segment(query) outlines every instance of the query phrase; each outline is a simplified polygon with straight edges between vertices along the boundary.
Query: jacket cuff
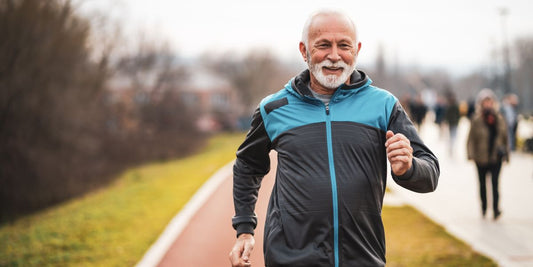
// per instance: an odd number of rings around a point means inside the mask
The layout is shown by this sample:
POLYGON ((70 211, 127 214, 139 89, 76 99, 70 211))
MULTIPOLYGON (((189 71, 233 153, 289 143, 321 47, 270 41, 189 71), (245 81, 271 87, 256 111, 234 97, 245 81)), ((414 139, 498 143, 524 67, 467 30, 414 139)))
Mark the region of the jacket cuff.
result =
POLYGON ((236 226, 237 236, 238 238, 240 234, 246 233, 254 235, 254 233, 255 225, 254 225, 251 223, 241 223, 236 226))
POLYGON ((406 180, 410 179, 413 175, 417 164, 417 162, 414 156, 412 160, 412 164, 411 168, 407 170, 404 174, 399 176, 394 174, 392 171, 391 169, 391 175, 399 180, 406 180))

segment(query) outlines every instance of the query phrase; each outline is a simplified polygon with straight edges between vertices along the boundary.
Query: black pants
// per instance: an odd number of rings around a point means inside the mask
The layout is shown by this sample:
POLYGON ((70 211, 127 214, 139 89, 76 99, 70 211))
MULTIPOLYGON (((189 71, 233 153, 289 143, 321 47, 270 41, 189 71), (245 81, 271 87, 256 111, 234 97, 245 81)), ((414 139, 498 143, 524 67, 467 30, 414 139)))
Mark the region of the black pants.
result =
POLYGON ((487 208, 486 181, 486 176, 489 171, 491 175, 492 187, 492 191, 493 207, 494 213, 499 213, 499 192, 498 188, 499 176, 501 168, 502 163, 500 161, 495 163, 483 164, 476 163, 477 168, 478 172, 480 191, 480 195, 482 207, 482 211, 484 215, 487 208))

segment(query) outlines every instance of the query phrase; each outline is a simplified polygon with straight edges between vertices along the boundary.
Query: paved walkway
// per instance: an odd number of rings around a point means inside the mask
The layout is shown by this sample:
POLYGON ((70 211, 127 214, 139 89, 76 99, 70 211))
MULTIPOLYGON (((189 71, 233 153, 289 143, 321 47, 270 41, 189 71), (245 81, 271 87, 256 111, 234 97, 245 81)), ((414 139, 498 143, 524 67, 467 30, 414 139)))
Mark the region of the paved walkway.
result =
MULTIPOLYGON (((465 160, 465 143, 468 121, 462 121, 459 131, 453 158, 447 152, 446 134, 439 136, 437 127, 431 124, 421 128, 421 134, 425 141, 438 156, 441 164, 441 177, 437 191, 430 194, 417 194, 401 188, 392 181, 388 182, 393 192, 386 195, 386 205, 405 203, 412 205, 443 226, 451 233, 463 240, 477 250, 494 259, 502 266, 533 266, 533 155, 512 154, 511 163, 503 167, 500 186, 502 217, 497 221, 493 221, 491 212, 486 219, 481 219, 476 173, 474 164, 465 160)), ((228 172, 227 177, 207 201, 195 214, 161 259, 158 266, 229 266, 228 254, 235 239, 235 233, 229 224, 233 214, 231 173, 228 172)), ((272 172, 265 177, 259 196, 256 213, 259 219, 256 235, 256 247, 251 259, 254 266, 264 266, 262 255, 262 232, 269 193, 273 184, 274 178, 272 172)))
MULTIPOLYGON (((402 200, 417 208, 433 220, 442 225, 452 234, 463 240, 475 249, 497 261, 500 266, 533 266, 533 155, 520 153, 513 153, 509 164, 504 164, 500 179, 500 207, 503 213, 499 220, 493 221, 491 210, 488 210, 487 216, 484 220, 481 215, 477 174, 474 163, 466 161, 466 140, 470 122, 464 119, 461 123, 453 156, 448 153, 447 138, 446 134, 439 136, 438 129, 433 124, 426 125, 421 130, 421 135, 425 141, 438 156, 441 166, 441 177, 437 190, 430 194, 417 194, 401 188, 390 180, 388 184, 397 198, 402 200)), ((490 192, 490 183, 487 191, 490 192)))

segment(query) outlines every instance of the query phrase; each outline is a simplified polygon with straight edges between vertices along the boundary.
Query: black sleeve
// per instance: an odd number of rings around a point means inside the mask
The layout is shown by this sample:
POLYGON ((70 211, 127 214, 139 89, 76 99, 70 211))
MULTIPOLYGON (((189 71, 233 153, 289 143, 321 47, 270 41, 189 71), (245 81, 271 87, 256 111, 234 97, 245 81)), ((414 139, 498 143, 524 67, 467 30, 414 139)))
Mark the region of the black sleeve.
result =
POLYGON ((233 179, 233 197, 234 201, 235 215, 232 219, 232 225, 237 232, 237 236, 242 233, 249 233, 253 234, 257 224, 257 220, 254 211, 260 186, 262 179, 270 170, 270 162, 269 153, 271 149, 271 142, 267 134, 259 108, 255 112, 253 116, 251 128, 247 134, 246 138, 239 148, 236 155, 236 160, 233 169, 234 174, 233 179))
POLYGON ((422 193, 431 192, 435 190, 437 186, 440 173, 439 163, 436 157, 424 143, 418 135, 416 129, 399 102, 396 102, 392 111, 389 123, 388 129, 395 133, 402 133, 409 139, 413 150, 413 158, 412 167, 404 174, 400 176, 397 176, 392 173, 392 177, 396 183, 405 188, 417 192, 422 193))

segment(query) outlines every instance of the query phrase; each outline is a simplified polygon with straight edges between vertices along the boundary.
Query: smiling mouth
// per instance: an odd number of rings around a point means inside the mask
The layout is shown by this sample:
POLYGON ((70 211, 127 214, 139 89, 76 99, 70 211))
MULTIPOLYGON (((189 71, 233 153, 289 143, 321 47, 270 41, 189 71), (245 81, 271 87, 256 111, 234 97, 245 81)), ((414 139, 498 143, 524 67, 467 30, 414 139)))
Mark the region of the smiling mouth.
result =
POLYGON ((327 66, 323 67, 324 70, 332 72, 343 71, 343 68, 341 67, 325 67, 327 66))

